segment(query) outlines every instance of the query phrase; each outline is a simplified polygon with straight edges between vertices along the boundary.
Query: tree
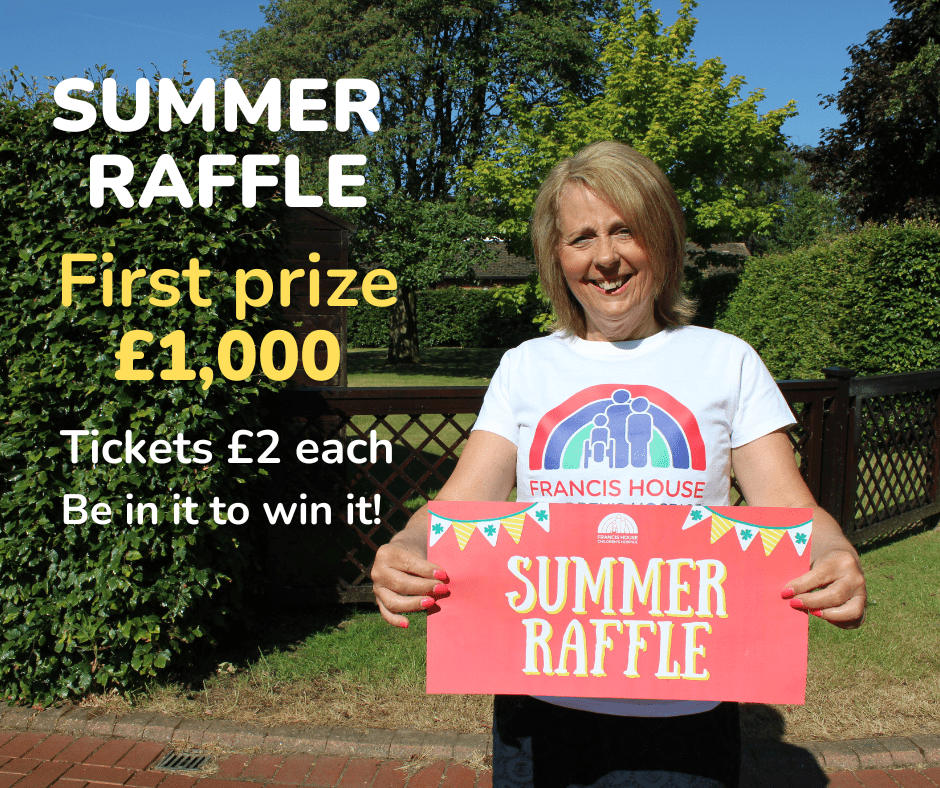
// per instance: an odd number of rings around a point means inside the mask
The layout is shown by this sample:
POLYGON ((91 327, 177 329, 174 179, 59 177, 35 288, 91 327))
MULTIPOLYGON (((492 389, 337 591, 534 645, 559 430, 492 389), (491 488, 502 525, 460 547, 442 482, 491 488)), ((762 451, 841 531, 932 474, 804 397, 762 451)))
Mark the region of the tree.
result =
MULTIPOLYGON (((349 217, 365 230, 354 239, 353 258, 390 269, 399 280, 399 298, 393 310, 389 361, 417 361, 417 344, 414 290, 449 276, 469 274, 487 248, 482 242, 493 230, 484 220, 473 220, 467 203, 455 201, 457 169, 480 155, 491 132, 507 120, 505 99, 511 84, 516 86, 515 101, 555 103, 563 89, 588 96, 597 86, 596 44, 593 20, 600 11, 602 0, 394 0, 335 3, 330 0, 272 0, 265 11, 267 25, 255 32, 237 31, 224 34, 227 44, 215 54, 224 72, 257 89, 269 78, 320 77, 332 85, 338 78, 370 78, 380 86, 381 100, 376 112, 382 128, 371 134, 359 123, 345 133, 334 131, 284 135, 283 144, 297 151, 310 170, 323 172, 326 157, 336 152, 365 154, 369 161, 366 177, 367 206, 349 217)), ((329 106, 320 117, 330 117, 330 91, 321 91, 329 106)))
POLYGON ((624 0, 619 19, 602 24, 604 77, 603 92, 586 100, 569 92, 555 105, 545 103, 532 107, 521 91, 512 94, 508 106, 512 123, 502 127, 491 153, 465 172, 473 189, 494 199, 500 213, 500 232, 520 242, 526 235, 528 220, 540 182, 558 160, 597 140, 617 138, 649 156, 666 172, 684 208, 690 237, 704 246, 715 242, 739 239, 770 226, 778 209, 755 196, 751 184, 773 177, 784 169, 777 155, 786 145, 779 127, 796 112, 794 102, 761 116, 756 108, 763 94, 758 90, 741 99, 744 77, 736 76, 725 83, 725 66, 716 58, 698 64, 690 47, 697 21, 691 15, 695 0, 684 0, 674 25, 663 29, 658 11, 653 11, 650 0, 624 0))
POLYGON ((800 157, 810 149, 791 149, 779 154, 787 169, 782 176, 759 186, 760 193, 767 202, 779 206, 780 212, 770 227, 748 238, 748 246, 752 254, 762 254, 792 251, 801 247, 809 246, 830 235, 851 230, 853 222, 839 206, 838 197, 831 192, 813 189, 809 165, 800 157))
POLYGON ((490 223, 470 211, 465 200, 414 200, 399 191, 393 191, 381 200, 381 205, 376 207, 359 239, 359 259, 381 260, 381 266, 395 272, 398 285, 398 302, 390 309, 389 338, 389 363, 414 362, 419 360, 417 313, 417 293, 450 276, 469 273, 475 264, 488 262, 492 255, 493 247, 484 240, 491 232, 490 223))
POLYGON ((940 219, 940 34, 940 4, 935 0, 893 0, 893 6, 899 16, 891 19, 883 28, 870 32, 864 45, 849 48, 852 65, 846 69, 842 91, 825 99, 827 107, 835 104, 846 119, 839 127, 825 131, 822 144, 807 157, 814 173, 814 183, 839 193, 841 206, 858 220, 883 222, 892 217, 940 219))

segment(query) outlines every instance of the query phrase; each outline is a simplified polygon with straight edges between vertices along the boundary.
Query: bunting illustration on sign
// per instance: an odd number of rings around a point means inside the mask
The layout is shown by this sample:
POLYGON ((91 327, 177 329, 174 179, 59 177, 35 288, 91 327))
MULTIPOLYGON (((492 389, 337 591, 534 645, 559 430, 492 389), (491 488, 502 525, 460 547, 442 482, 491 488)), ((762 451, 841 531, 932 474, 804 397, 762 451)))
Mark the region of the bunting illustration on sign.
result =
POLYGON ((537 523, 545 532, 549 532, 549 508, 547 504, 538 502, 530 504, 520 504, 518 510, 498 517, 473 520, 459 520, 433 512, 429 512, 431 518, 429 536, 429 542, 432 547, 451 528, 462 551, 474 533, 479 532, 492 546, 496 546, 499 530, 503 529, 515 543, 519 544, 526 523, 537 523))
POLYGON ((711 526, 710 542, 713 544, 731 530, 735 532, 742 550, 746 550, 754 542, 759 534, 765 553, 768 557, 784 536, 788 535, 798 555, 802 556, 810 541, 812 526, 812 520, 793 525, 783 526, 770 526, 747 521, 747 507, 739 507, 741 513, 740 517, 731 517, 726 514, 720 514, 714 508, 699 505, 691 507, 682 528, 686 530, 696 525, 710 522, 711 526))

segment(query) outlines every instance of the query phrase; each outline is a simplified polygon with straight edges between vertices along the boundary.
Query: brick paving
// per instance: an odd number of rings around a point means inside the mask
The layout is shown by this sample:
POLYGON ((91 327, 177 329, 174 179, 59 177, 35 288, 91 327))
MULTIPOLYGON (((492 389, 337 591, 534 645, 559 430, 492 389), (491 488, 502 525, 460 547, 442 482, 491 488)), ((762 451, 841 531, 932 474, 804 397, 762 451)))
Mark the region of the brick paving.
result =
POLYGON ((491 788, 490 770, 470 768, 463 764, 442 760, 421 763, 410 769, 404 761, 332 755, 223 754, 216 757, 212 769, 188 774, 158 770, 153 767, 167 748, 164 744, 115 738, 107 741, 93 737, 71 737, 67 744, 61 735, 52 734, 41 736, 12 731, 0 733, 0 787, 9 788, 112 788, 118 786, 141 786, 151 788, 309 788, 491 788))
MULTIPOLYGON (((120 717, 94 714, 79 708, 43 710, 0 707, 0 788, 256 788, 492 788, 491 770, 478 767, 490 755, 487 735, 402 731, 279 728, 268 730, 237 725, 140 713, 120 717), (201 748, 214 756, 209 766, 197 772, 163 771, 154 766, 168 750, 189 751, 201 748)), ((940 788, 940 735, 920 735, 911 737, 796 744, 746 741, 742 758, 742 788, 940 788)))

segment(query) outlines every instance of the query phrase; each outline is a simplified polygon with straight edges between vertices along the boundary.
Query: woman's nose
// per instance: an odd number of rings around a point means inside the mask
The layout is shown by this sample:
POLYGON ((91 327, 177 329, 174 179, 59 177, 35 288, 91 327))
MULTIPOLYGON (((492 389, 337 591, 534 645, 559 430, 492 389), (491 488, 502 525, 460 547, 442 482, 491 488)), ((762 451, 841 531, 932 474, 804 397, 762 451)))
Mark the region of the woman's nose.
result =
POLYGON ((603 235, 598 238, 598 242, 595 247, 596 251, 595 260, 597 265, 602 266, 609 266, 618 262, 618 257, 613 240, 609 235, 603 235))

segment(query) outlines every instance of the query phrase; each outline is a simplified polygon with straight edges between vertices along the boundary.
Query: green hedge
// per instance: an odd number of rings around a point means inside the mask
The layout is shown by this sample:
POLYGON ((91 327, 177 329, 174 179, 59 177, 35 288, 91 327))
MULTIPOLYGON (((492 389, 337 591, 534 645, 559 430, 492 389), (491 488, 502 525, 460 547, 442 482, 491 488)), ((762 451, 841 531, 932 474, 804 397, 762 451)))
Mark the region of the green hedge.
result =
MULTIPOLYGON (((0 523, 0 691, 6 700, 45 703, 92 689, 136 687, 162 669, 184 665, 196 643, 226 623, 252 570, 252 526, 214 525, 206 504, 216 495, 224 503, 245 502, 259 486, 258 465, 227 464, 227 439, 238 428, 258 430, 265 379, 230 383, 219 375, 215 349, 224 331, 236 327, 258 336, 275 325, 267 312, 250 309, 247 321, 235 321, 233 298, 234 269, 276 264, 283 257, 278 229, 279 199, 266 194, 253 209, 242 207, 239 187, 217 190, 215 207, 182 209, 174 199, 158 198, 150 208, 123 208, 111 197, 98 209, 90 206, 88 180, 91 154, 115 152, 129 157, 137 169, 130 193, 139 195, 159 155, 170 151, 194 193, 199 153, 243 154, 270 150, 271 140, 263 124, 207 134, 198 123, 159 132, 154 108, 148 127, 121 135, 99 123, 84 134, 56 131, 51 122, 60 111, 47 96, 32 103, 0 97, 0 263, 3 267, 3 294, 0 305, 0 523), (87 448, 73 464, 61 430, 98 429, 98 440, 123 439, 127 429, 138 439, 212 440, 213 462, 172 462, 92 463, 87 448), (191 256, 212 272, 200 288, 213 306, 193 308, 183 278, 183 299, 172 309, 150 305, 151 288, 141 279, 129 307, 101 305, 102 269, 114 269, 117 284, 122 269, 185 269, 191 256), (146 329, 156 336, 136 368, 158 371, 169 367, 169 352, 156 341, 177 329, 185 330, 187 367, 215 367, 216 379, 205 393, 195 381, 117 381, 115 355, 122 335, 131 329, 146 329), (63 495, 79 494, 117 510, 110 524, 64 524, 63 495), (61 305, 61 256, 66 253, 95 253, 97 263, 76 263, 76 273, 94 275, 99 285, 77 285, 72 307, 61 305), (122 515, 128 494, 137 502, 156 502, 160 521, 128 524, 122 515), (173 524, 174 494, 197 501, 199 524, 173 524), (114 254, 113 264, 101 261, 105 251, 114 254)), ((134 114, 125 104, 122 118, 134 114)))
POLYGON ((859 230, 792 253, 749 259, 738 287, 716 327, 742 337, 757 349, 773 374, 779 378, 820 377, 822 367, 835 364, 851 368, 864 375, 920 370, 940 366, 940 226, 932 222, 865 226, 859 230))
MULTIPOLYGON (((525 284, 510 288, 495 288, 491 290, 451 287, 418 292, 418 320, 419 344, 423 347, 511 347, 540 334, 539 327, 533 320, 547 308, 536 296, 534 285, 525 284), (519 295, 515 299, 506 296, 519 295)), ((359 307, 348 309, 348 347, 386 347, 389 340, 389 317, 387 309, 372 307, 361 301, 359 307)))

